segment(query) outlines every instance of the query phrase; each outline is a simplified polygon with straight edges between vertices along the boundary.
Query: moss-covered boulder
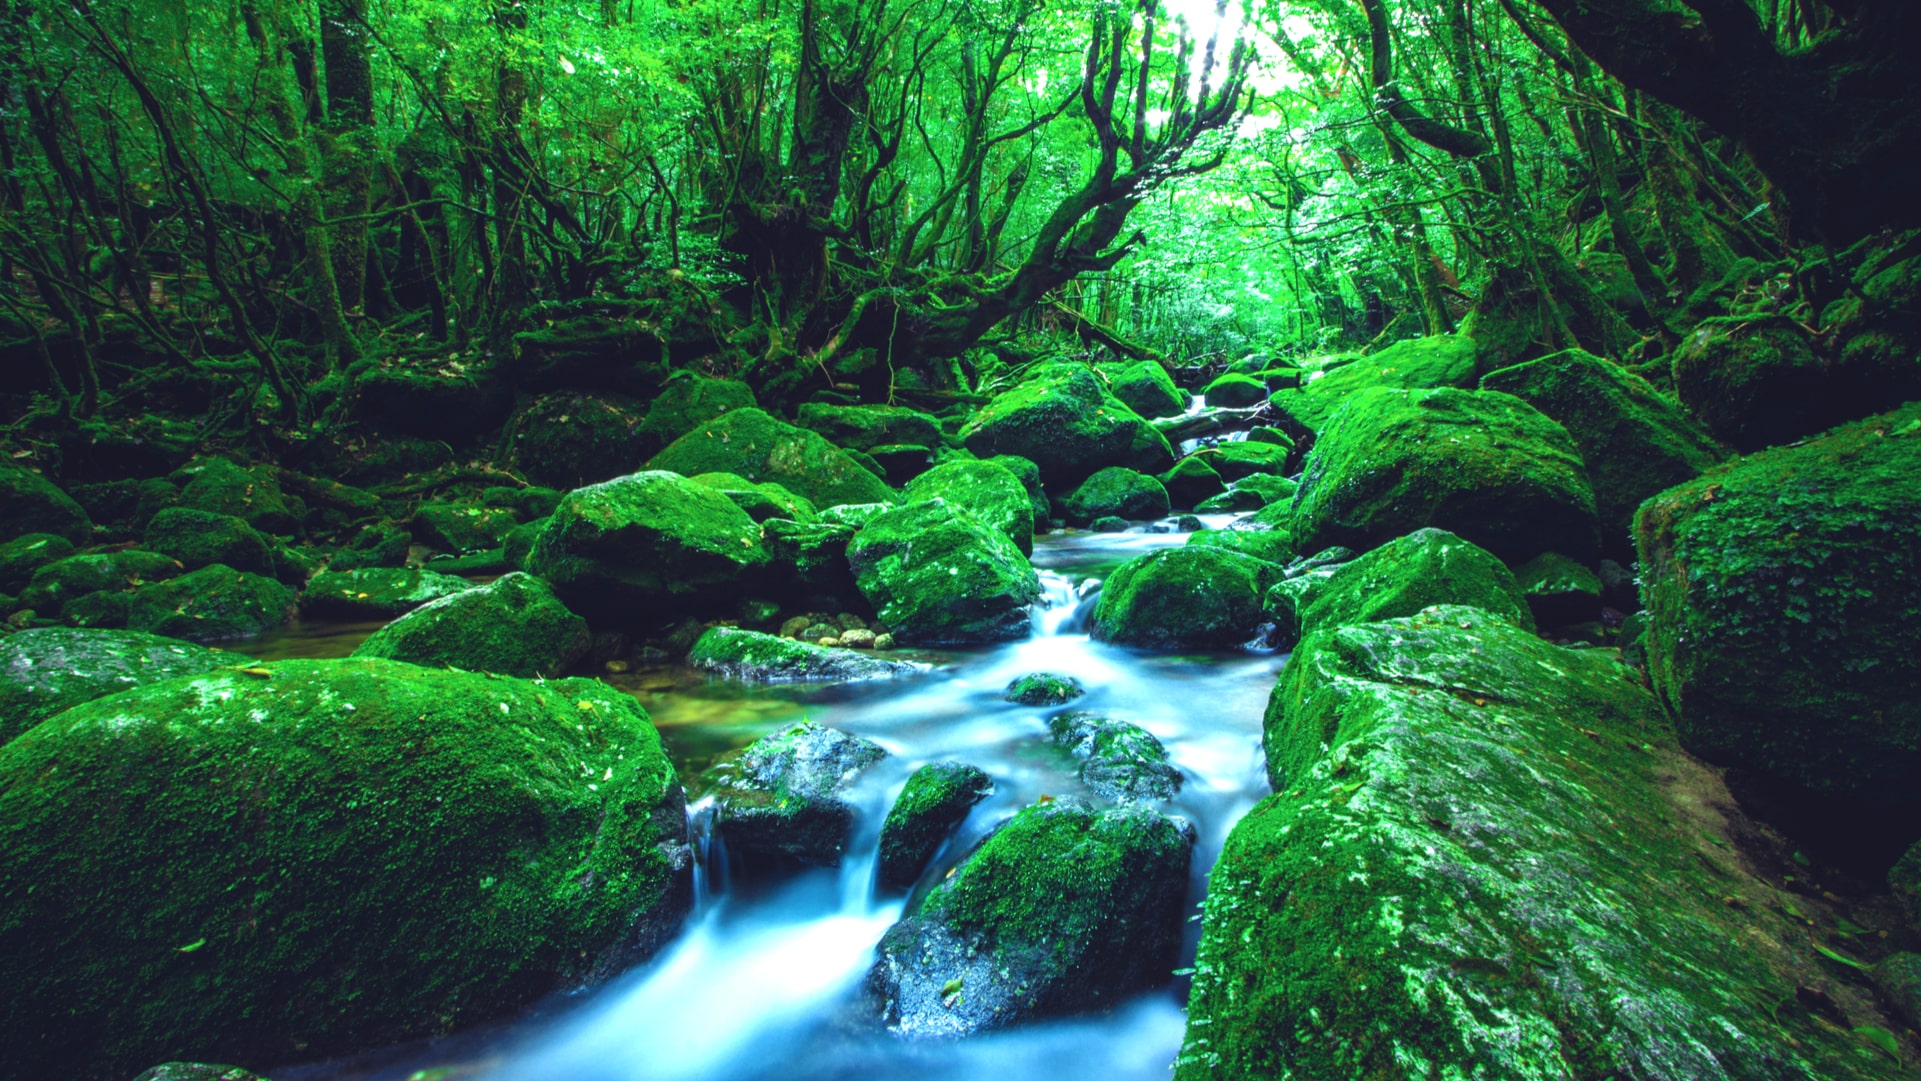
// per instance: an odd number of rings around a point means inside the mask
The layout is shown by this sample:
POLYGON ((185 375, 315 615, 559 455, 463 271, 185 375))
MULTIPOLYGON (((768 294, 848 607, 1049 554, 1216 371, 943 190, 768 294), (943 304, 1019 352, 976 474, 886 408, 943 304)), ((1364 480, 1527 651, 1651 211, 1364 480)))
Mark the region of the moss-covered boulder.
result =
POLYGON ((937 498, 902 505, 871 518, 848 546, 847 557, 859 590, 902 644, 973 644, 1022 638, 1031 633, 1029 607, 1040 595, 1039 579, 1025 556, 1006 534, 964 509, 937 498))
POLYGON ((61 614, 65 606, 75 600, 99 592, 121 593, 175 577, 182 570, 173 559, 162 554, 138 549, 126 549, 121 551, 75 555, 46 564, 37 569, 19 598, 19 605, 49 617, 61 614))
POLYGON ((518 410, 505 429, 512 463, 527 479, 537 484, 565 490, 598 482, 632 471, 661 445, 640 429, 647 411, 637 400, 617 395, 574 392, 558 392, 537 397, 518 410))
POLYGON ((644 451, 649 454, 655 453, 713 420, 737 409, 751 409, 758 406, 753 392, 745 383, 712 378, 689 371, 676 372, 665 382, 644 417, 638 430, 645 442, 644 451))
POLYGON ((1028 495, 1033 511, 1033 519, 1036 532, 1044 532, 1050 522, 1051 510, 1051 501, 1045 492, 1038 466, 1031 460, 1017 455, 1001 454, 984 460, 1000 465, 1013 473, 1022 484, 1028 495))
POLYGON ((995 396, 959 433, 967 449, 982 459, 1006 453, 1033 460, 1047 484, 1061 488, 1073 485, 1102 467, 1118 465, 1157 471, 1171 465, 1172 453, 1164 437, 1132 410, 1110 394, 1083 364, 1057 363, 1042 366, 1014 388, 995 396))
POLYGON ((294 590, 273 579, 215 563, 172 579, 140 587, 128 601, 127 628, 198 642, 219 641, 252 637, 285 624, 295 612, 297 595, 294 590))
POLYGON ((998 461, 956 459, 939 465, 913 479, 902 492, 903 500, 914 501, 938 498, 970 512, 977 518, 1003 531, 1024 554, 1031 554, 1036 521, 1029 493, 1017 475, 998 461))
POLYGON ((506 535, 519 525, 518 515, 512 509, 467 503, 437 502, 424 505, 417 510, 410 524, 412 534, 420 541, 441 552, 460 555, 497 549, 506 535))
POLYGON ((1603 586, 1600 576, 1583 564, 1556 553, 1548 552, 1536 557, 1513 572, 1538 625, 1553 628, 1594 621, 1600 618, 1603 586))
POLYGON ((1091 631, 1095 639, 1118 644, 1162 649, 1229 648, 1245 645, 1255 638, 1266 620, 1260 599, 1281 576, 1282 567, 1242 553, 1212 547, 1188 546, 1159 551, 1135 558, 1114 571, 1103 587, 1092 618, 1091 631))
POLYGON ((935 855, 961 825, 972 808, 995 789, 989 775, 976 767, 951 760, 924 764, 911 775, 886 816, 880 836, 877 875, 881 888, 902 891, 910 889, 935 855))
POLYGON ((91 539, 94 528, 85 511, 65 492, 38 473, 12 465, 2 465, 0 469, 0 537, 11 539, 29 534, 42 533, 59 536, 77 547, 86 545, 91 539))
POLYGON ((938 420, 931 415, 904 407, 879 405, 844 406, 821 403, 806 403, 799 408, 797 421, 800 426, 819 433, 836 446, 872 452, 876 448, 891 445, 907 445, 931 449, 943 446, 938 420))
POLYGON ((1249 408, 1266 403, 1269 393, 1266 383, 1250 375, 1228 373, 1220 376, 1210 382, 1203 390, 1202 395, 1207 406, 1217 408, 1249 408))
POLYGON ((474 588, 474 583, 464 578, 413 568, 376 567, 349 571, 323 571, 308 582, 298 598, 302 616, 354 620, 391 619, 430 601, 474 588))
POLYGON ((330 570, 345 571, 374 567, 400 567, 405 564, 413 541, 411 533, 390 523, 378 523, 361 528, 327 565, 330 570))
POLYGON ((47 533, 28 533, 0 542, 0 593, 17 594, 29 584, 33 575, 40 567, 75 554, 75 546, 63 537, 47 533))
MULTIPOLYGON (((1177 1078, 1391 1077, 1603 1078, 1607 1077, 1864 1078, 1887 1074, 1853 1034, 1804 1009, 1782 1008, 1806 982, 1811 950, 1785 896, 1751 870, 1728 837, 1753 826, 1729 821, 1731 801, 1716 775, 1678 750, 1659 705, 1607 651, 1560 649, 1477 609, 1443 606, 1416 617, 1328 630, 1297 649, 1270 706, 1266 740, 1276 791, 1237 823, 1212 874, 1177 1078)), ((1858 995, 1853 1024, 1882 1024, 1858 995)))
POLYGON ((509 417, 514 401, 514 387, 505 364, 486 356, 469 353, 461 357, 393 356, 369 363, 355 380, 355 416, 371 429, 384 435, 413 437, 455 443, 474 439, 498 428, 509 417))
POLYGON ((1844 427, 1816 441, 1752 455, 1649 499, 1635 521, 1643 601, 1649 613, 1646 657, 1654 687, 1674 712, 1682 741, 1691 751, 1720 765, 1738 766, 1828 795, 1888 803, 1914 800, 1921 784, 1921 562, 1921 403, 1844 427))
POLYGON ((1028 706, 1047 706, 1064 704, 1082 696, 1086 692, 1080 681, 1071 676, 1048 672, 1034 672, 1018 677, 1008 684, 1004 696, 1007 701, 1028 706))
POLYGON ((378 630, 355 649, 353 656, 396 660, 431 667, 449 667, 527 678, 560 676, 586 654, 592 643, 587 623, 568 609, 542 579, 515 571, 484 586, 462 590, 425 603, 378 630))
POLYGON ((1682 403, 1718 438, 1746 453, 1791 441, 1826 429, 1835 419, 1828 402, 1829 376, 1827 365, 1817 356, 1806 331, 1786 316, 1742 316, 1704 320, 1673 354, 1672 367, 1675 390, 1682 403))
POLYGON ((687 864, 681 791, 649 719, 629 696, 587 680, 542 684, 369 660, 293 661, 175 679, 83 704, 50 719, 0 750, 0 976, 12 991, 0 1004, 0 1075, 119 1080, 160 1059, 269 1062, 334 1055, 474 1025, 635 961, 675 929, 687 902, 681 871, 687 864))
POLYGON ((1153 477, 1124 467, 1108 467, 1095 472, 1065 497, 1060 504, 1071 524, 1084 525, 1098 518, 1116 517, 1134 520, 1162 518, 1170 513, 1170 496, 1160 481, 1153 477))
POLYGON ((1181 415, 1188 408, 1188 398, 1176 385, 1165 367, 1150 360, 1104 364, 1100 371, 1107 379, 1109 392, 1141 417, 1150 419, 1181 415))
POLYGON ((893 502, 894 494, 884 481, 817 433, 785 423, 757 408, 737 409, 704 424, 675 441, 648 462, 649 470, 669 470, 689 476, 713 472, 738 474, 751 482, 774 482, 820 507, 846 503, 893 502))
POLYGON ((110 629, 39 628, 22 631, 0 640, 0 745, 44 720, 80 703, 154 682, 252 664, 246 656, 157 635, 110 629))
POLYGON ((1186 541, 1187 546, 1236 552, 1269 562, 1284 565, 1294 559, 1296 554, 1292 540, 1283 520, 1278 527, 1243 519, 1230 524, 1226 529, 1206 530, 1192 534, 1186 541))
POLYGON ((160 510, 146 526, 143 542, 145 548, 169 557, 190 570, 216 563, 225 564, 238 570, 271 574, 275 568, 271 543, 242 518, 187 507, 172 507, 160 510))
POLYGON ((1266 441, 1236 440, 1221 443, 1196 451, 1194 456, 1201 458, 1214 468, 1224 480, 1231 482, 1258 475, 1271 475, 1278 476, 1284 472, 1292 450, 1291 444, 1266 441))
POLYGON ((885 757, 888 752, 872 741, 808 721, 791 724, 719 759, 702 778, 705 791, 715 802, 715 828, 730 849, 749 861, 793 862, 814 866, 837 866, 845 853, 855 824, 855 812, 845 793, 861 773, 885 757))
POLYGON ((734 474, 722 473, 705 473, 688 478, 697 483, 721 491, 755 521, 761 523, 776 519, 805 523, 814 521, 818 515, 816 509, 810 501, 791 492, 781 485, 769 482, 756 483, 734 474))
POLYGON ((1334 359, 1340 362, 1323 368, 1322 375, 1296 390, 1275 392, 1271 399, 1273 407, 1281 413, 1287 427, 1297 435, 1319 433, 1351 396, 1369 387, 1405 389, 1472 388, 1478 375, 1477 346, 1465 334, 1404 340, 1366 357, 1346 355, 1334 359))
POLYGON ((1223 493, 1227 488, 1222 476, 1203 456, 1190 455, 1180 459, 1174 466, 1158 478, 1168 496, 1170 507, 1175 510, 1193 510, 1200 504, 1223 493))
POLYGON ((1500 392, 1445 389, 1408 391, 1372 388, 1358 392, 1328 424, 1308 455, 1294 504, 1294 538, 1302 552, 1339 544, 1362 551, 1428 525, 1447 530, 1513 563, 1550 550, 1588 561, 1599 555, 1595 505, 1584 462, 1563 428, 1521 400, 1500 392))
POLYGON ((1571 437, 1586 464, 1603 533, 1603 548, 1611 553, 1624 553, 1631 545, 1632 514, 1647 497, 1697 476, 1725 456, 1693 419, 1641 377, 1611 362, 1576 349, 1486 374, 1480 387, 1516 395, 1561 425, 1571 437))
POLYGON ((179 506, 241 518, 263 532, 277 534, 293 534, 298 528, 298 516, 271 470, 264 466, 245 467, 223 458, 208 457, 195 460, 173 473, 171 479, 182 486, 179 498, 179 506))
POLYGON ((1275 586, 1266 595, 1267 611, 1275 619, 1277 636, 1286 644, 1331 627, 1414 615, 1435 604, 1473 606, 1530 631, 1535 626, 1528 601, 1514 574, 1490 553, 1444 530, 1428 528, 1391 541, 1323 575, 1296 575, 1275 586))
POLYGON ((926 671, 925 666, 903 661, 889 661, 850 648, 828 647, 737 627, 715 626, 704 631, 686 658, 689 666, 740 680, 758 682, 838 682, 892 677, 926 671))
POLYGON ((1183 778, 1158 738, 1142 727, 1083 709, 1056 714, 1047 721, 1053 742, 1078 760, 1077 772, 1081 782, 1098 795, 1123 803, 1170 800, 1180 790, 1183 778))
POLYGON ((743 592, 769 560, 759 525, 724 494, 674 473, 649 470, 571 491, 561 502, 528 555, 528 571, 550 582, 568 607, 592 620, 635 623, 662 622, 680 608, 707 601, 710 608, 743 592))
POLYGON ((866 986, 874 1006, 889 1028, 908 1038, 958 1036, 1038 1018, 1106 1008, 1169 977, 1177 954, 1194 833, 1190 825, 1143 807, 1095 811, 1075 801, 1061 800, 1025 808, 993 833, 883 938, 866 986))
POLYGON ((763 541, 770 558, 766 585, 771 594, 814 606, 840 607, 843 601, 850 603, 859 592, 847 560, 847 548, 858 530, 854 526, 826 521, 802 523, 781 519, 772 519, 763 524, 763 541))

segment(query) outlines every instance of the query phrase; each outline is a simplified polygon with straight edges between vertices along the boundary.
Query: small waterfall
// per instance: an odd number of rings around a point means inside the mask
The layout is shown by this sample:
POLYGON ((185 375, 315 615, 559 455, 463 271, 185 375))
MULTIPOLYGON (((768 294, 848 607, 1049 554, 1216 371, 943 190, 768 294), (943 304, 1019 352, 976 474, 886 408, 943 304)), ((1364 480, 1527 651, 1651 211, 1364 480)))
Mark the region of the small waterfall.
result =
POLYGON ((1091 598, 1098 595, 1099 583, 1098 579, 1083 579, 1078 582, 1057 572, 1042 569, 1038 572, 1042 588, 1042 597, 1032 606, 1031 613, 1034 637, 1050 637, 1081 632, 1084 627, 1082 608, 1088 605, 1091 598))

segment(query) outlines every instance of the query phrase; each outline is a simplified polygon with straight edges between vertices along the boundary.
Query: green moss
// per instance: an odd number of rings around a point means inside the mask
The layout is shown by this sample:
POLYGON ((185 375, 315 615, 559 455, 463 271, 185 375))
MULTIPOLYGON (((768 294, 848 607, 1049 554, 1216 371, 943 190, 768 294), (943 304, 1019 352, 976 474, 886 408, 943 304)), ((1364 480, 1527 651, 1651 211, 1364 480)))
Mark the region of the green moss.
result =
POLYGON ((363 528, 356 534, 347 547, 338 552, 328 565, 331 570, 346 571, 373 567, 400 567, 405 563, 412 543, 412 534, 389 523, 377 523, 363 528))
POLYGON ((1290 537, 1285 529, 1230 528, 1197 532, 1190 536, 1186 542, 1187 546, 1236 552, 1279 565, 1284 565, 1292 560, 1296 554, 1290 537))
POLYGON ((20 604, 48 616, 58 615, 68 602, 91 593, 103 591, 121 592, 172 578, 180 573, 180 567, 168 556, 138 549, 129 549, 116 552, 75 555, 46 564, 35 571, 28 587, 19 598, 20 604))
POLYGON ((1024 554, 1032 554, 1035 517, 1028 491, 1016 474, 997 461, 955 459, 937 466, 912 480, 903 491, 903 499, 909 501, 941 498, 951 505, 964 508, 980 519, 1004 532, 1024 554))
POLYGON ((1188 398, 1179 389, 1163 365, 1144 360, 1101 365, 1100 372, 1107 379, 1109 392, 1143 418, 1155 418, 1181 415, 1187 410, 1188 398))
POLYGON ((199 642, 248 638, 286 623, 294 612, 296 592, 275 580, 215 563, 170 580, 144 586, 134 593, 129 603, 128 628, 199 642))
POLYGON ((242 518, 185 507, 169 507, 158 512, 146 527, 143 542, 146 548, 177 560, 185 569, 195 569, 217 562, 239 570, 270 574, 274 568, 269 542, 242 518))
POLYGON ((162 680, 251 664, 250 657, 146 633, 109 629, 40 628, 21 631, 0 640, 0 745, 42 721, 82 702, 162 680))
POLYGON ((47 533, 59 536, 76 546, 85 546, 91 539, 93 527, 85 511, 66 493, 39 474, 13 465, 0 465, 0 537, 13 538, 34 533, 47 533))
POLYGON ((1267 501, 1258 491, 1252 490, 1231 489, 1206 499, 1194 507, 1195 512, 1201 514, 1214 514, 1241 513, 1258 510, 1267 505, 1267 501))
POLYGON ((1134 470, 1121 467, 1108 467, 1095 472, 1061 501, 1069 523, 1085 524, 1099 518, 1116 517, 1133 520, 1156 519, 1167 516, 1170 511, 1170 496, 1159 480, 1134 470))
POLYGON ((1267 592, 1267 612, 1276 620, 1278 636, 1287 644, 1331 627, 1411 616, 1435 604, 1473 606, 1527 630, 1535 629, 1527 600, 1514 575, 1487 551, 1439 529, 1424 529, 1387 543, 1314 579, 1293 579, 1267 592))
POLYGON ((1028 608, 1041 595, 1038 578, 1025 556, 1005 534, 966 511, 937 498, 893 508, 869 520, 848 547, 847 557, 860 591, 901 643, 928 645, 978 643, 1023 638, 1032 632, 1028 608))
POLYGON ((481 587, 460 590, 422 604, 375 632, 353 651, 355 657, 391 659, 426 666, 443 666, 526 678, 561 675, 585 654, 592 643, 587 623, 568 609, 543 580, 515 571, 481 587))
POLYGON ((411 523, 412 534, 419 540, 442 552, 459 555, 498 548, 503 538, 519 524, 517 514, 509 509, 456 503, 434 503, 419 507, 411 523))
POLYGON ((883 660, 851 649, 821 646, 776 635, 718 625, 704 631, 686 658, 688 665, 736 679, 763 682, 833 682, 882 678, 924 671, 924 667, 905 662, 883 660))
POLYGON ((879 844, 878 880, 883 889, 908 890, 945 842, 964 821, 971 809, 995 789, 991 778, 977 767, 953 761, 928 763, 915 770, 892 805, 883 824, 879 844))
POLYGON ((1371 387, 1405 389, 1472 388, 1478 373, 1476 344, 1464 334, 1403 340, 1369 356, 1338 355, 1338 363, 1327 365, 1322 376, 1304 384, 1300 390, 1274 392, 1271 401, 1297 433, 1319 433, 1354 394, 1371 387))
POLYGON ((1826 365, 1815 355, 1806 332, 1786 316, 1759 316, 1704 320, 1673 355, 1672 367, 1675 390, 1680 400, 1717 437, 1747 453, 1825 430, 1835 419, 1828 403, 1829 378, 1826 365))
POLYGON ((325 571, 314 577, 299 596, 301 615, 345 619, 391 619, 430 601, 474 588, 473 583, 465 579, 412 568, 370 568, 356 571, 325 571))
POLYGON ((660 444, 640 428, 645 412, 640 403, 624 396, 573 392, 546 394, 531 401, 510 420, 505 434, 514 466, 533 483, 565 490, 606 480, 637 468, 660 444))
POLYGON ((1220 375, 1203 389, 1203 398, 1207 406, 1218 408, 1247 408, 1261 405, 1267 401, 1269 392, 1265 382, 1250 375, 1231 374, 1220 375))
POLYGON ((999 454, 985 460, 1002 466, 1012 472, 1021 483, 1028 494, 1036 531, 1043 531, 1047 528, 1051 514, 1051 502, 1043 488, 1039 467, 1031 460, 1017 455, 999 454))
POLYGON ((1047 722, 1054 744, 1079 760, 1077 772, 1081 782, 1098 795, 1123 803, 1170 800, 1180 789, 1183 775, 1170 762, 1164 745, 1153 734, 1140 726, 1083 709, 1053 715, 1047 722))
POLYGON ((1496 391, 1410 390, 1371 388, 1354 395, 1321 434, 1307 458, 1294 506, 1294 536, 1298 549, 1309 551, 1336 544, 1364 550, 1428 525, 1448 530, 1510 562, 1551 550, 1590 560, 1599 551, 1594 498, 1581 457, 1564 429, 1521 400, 1496 391))
POLYGON ((705 473, 688 478, 695 482, 720 491, 733 501, 755 521, 763 523, 778 518, 800 523, 812 522, 818 517, 814 505, 804 498, 796 495, 781 485, 769 482, 757 484, 737 475, 725 473, 705 473))
POLYGON ((1650 615, 1646 654, 1654 687, 1674 712, 1684 745, 1717 764, 1747 768, 1825 793, 1891 803, 1912 798, 1921 782, 1921 601, 1921 484, 1921 404, 1846 427, 1805 445, 1766 451, 1729 464, 1648 500, 1635 520, 1643 601, 1650 615))
POLYGON ((1291 501, 1298 488, 1298 483, 1293 479, 1266 473, 1253 473, 1233 481, 1230 487, 1237 492, 1256 492, 1265 501, 1264 506, 1291 501))
POLYGON ((1580 563, 1554 552, 1544 553, 1516 569, 1514 575, 1537 622, 1547 627, 1561 627, 1597 619, 1601 609, 1602 582, 1596 573, 1580 563))
POLYGON ((1117 465, 1159 470, 1167 465, 1148 466, 1148 460, 1173 457, 1165 439, 1137 414, 1107 392, 1083 364, 1055 363, 1041 366, 1017 386, 994 397, 959 433, 967 449, 983 459, 1007 453, 1032 460, 1049 485, 1073 485, 1104 466, 1117 465))
POLYGON ((755 408, 757 404, 752 390, 745 383, 711 378, 686 371, 674 373, 662 386, 641 423, 639 432, 646 439, 648 452, 656 453, 685 435, 733 410, 755 408))
POLYGON ((75 554, 75 547, 64 538, 54 534, 42 533, 28 533, 0 543, 0 591, 16 594, 28 585, 34 573, 42 566, 75 554))
POLYGON ((1596 1081, 1610 1077, 1862 1078, 1887 1075, 1850 1035, 1792 1005, 1808 959, 1805 933, 1776 912, 1773 888, 1751 876, 1725 841, 1725 819, 1698 809, 1728 799, 1716 776, 1676 750, 1659 706, 1606 651, 1561 649, 1473 608, 1435 608, 1421 616, 1318 633, 1296 650, 1270 705, 1267 744, 1277 791, 1236 824, 1212 873, 1177 1078, 1487 1078, 1596 1081))
POLYGON ((758 409, 736 409, 682 436, 649 461, 648 469, 676 471, 688 476, 713 472, 737 474, 755 483, 774 482, 821 508, 844 503, 893 502, 895 493, 880 478, 818 434, 781 421, 758 409))
POLYGON ((935 418, 925 413, 902 407, 878 405, 841 406, 819 403, 808 403, 800 406, 797 421, 800 426, 818 432, 838 447, 868 451, 887 445, 908 445, 931 449, 943 446, 939 424, 935 418))
POLYGON ((1080 682, 1071 676, 1045 672, 1035 672, 1019 677, 1009 683, 1004 696, 1007 701, 1028 706, 1061 705, 1080 697, 1086 692, 1080 682))
POLYGON ((1266 620, 1261 608, 1261 596, 1282 575, 1280 566, 1241 553, 1203 546, 1189 546, 1150 553, 1123 564, 1106 581, 1095 609, 1091 629, 1095 639, 1119 644, 1157 648, 1229 648, 1249 643, 1266 620))
POLYGON ((673 929, 685 904, 675 884, 685 836, 678 783, 651 724, 631 698, 588 680, 540 684, 366 660, 290 662, 166 681, 70 709, 0 749, 0 975, 14 991, 0 1007, 0 1071, 9 1076, 120 1078, 169 1055, 265 1062, 334 1055, 474 1025, 634 959, 673 929))
POLYGON ((1291 445, 1260 441, 1232 441, 1197 450, 1194 456, 1202 458, 1212 465, 1225 480, 1232 482, 1263 474, 1279 475, 1284 471, 1291 452, 1291 445))
POLYGON ((1622 554, 1631 546, 1632 513, 1647 497, 1696 476, 1725 457, 1695 422, 1645 380, 1618 365, 1576 349, 1487 374, 1481 381, 1482 388, 1516 395, 1562 426, 1571 437, 1585 464, 1593 489, 1606 552, 1622 554))
POLYGON ((180 506, 241 518, 262 531, 278 534, 293 533, 298 527, 297 517, 277 481, 267 467, 244 467, 222 458, 200 458, 177 471, 171 479, 184 485, 179 497, 180 506))
POLYGON ((1189 510, 1223 492, 1225 484, 1221 475, 1203 456, 1190 455, 1177 461, 1173 467, 1158 478, 1166 492, 1172 509, 1189 510))

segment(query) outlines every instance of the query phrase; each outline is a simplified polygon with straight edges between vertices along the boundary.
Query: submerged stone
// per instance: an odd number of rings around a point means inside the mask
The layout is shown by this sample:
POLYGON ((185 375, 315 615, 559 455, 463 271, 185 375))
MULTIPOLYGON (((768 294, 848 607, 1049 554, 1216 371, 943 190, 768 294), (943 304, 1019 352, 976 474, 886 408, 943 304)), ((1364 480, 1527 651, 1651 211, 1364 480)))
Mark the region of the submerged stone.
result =
POLYGON ((1079 759, 1078 776, 1095 793, 1122 803, 1169 800, 1181 790, 1182 773, 1170 762, 1165 747, 1152 733, 1137 725, 1083 710, 1061 713, 1049 719, 1049 730, 1055 744, 1079 759))
POLYGON ((848 547, 847 556, 860 591, 902 643, 927 645, 984 643, 1025 637, 1031 633, 1029 607, 1040 595, 1039 578, 1026 558, 1005 533, 942 499, 936 498, 893 508, 869 520, 848 547))
POLYGON ((104 629, 41 628, 22 631, 0 640, 0 745, 67 708, 101 697, 170 678, 250 665, 252 658, 175 639, 133 631, 104 629))
POLYGON ((1320 575, 1295 574, 1271 588, 1266 595, 1266 609, 1276 622, 1278 640, 1287 645, 1325 628, 1414 615, 1435 604, 1471 605, 1529 631, 1535 629, 1528 602, 1513 573, 1486 551, 1448 532, 1429 528, 1401 537, 1320 575))
POLYGON ((354 652, 352 656, 392 659, 425 666, 445 666, 526 678, 560 676, 584 656, 592 644, 587 622, 567 608, 545 581, 522 572, 512 572, 484 586, 462 590, 422 604, 369 636, 354 652))
POLYGON ((1091 633, 1099 641, 1161 649, 1230 648, 1247 644, 1257 636, 1266 620, 1260 603, 1264 592, 1281 577, 1281 566, 1238 552, 1192 544, 1139 556, 1114 571, 1102 589, 1092 618, 1091 633))
POLYGON ((1008 684, 1005 694, 1006 701, 1029 706, 1061 705, 1080 697, 1086 692, 1080 682, 1073 677, 1049 672, 1035 672, 1019 677, 1008 684))
POLYGON ((1659 705, 1607 651, 1560 649, 1477 609, 1443 606, 1411 618, 1329 629, 1297 649, 1270 706, 1267 741, 1275 791, 1236 824, 1211 878, 1177 1078, 1481 1077, 1549 1081, 1580 1077, 1864 1079, 1887 1074, 1852 1033, 1791 1007, 1810 961, 1806 930, 1779 911, 1782 896, 1727 842, 1729 797, 1715 774, 1678 751, 1659 705))
POLYGON ((1110 1007, 1170 976, 1179 945, 1188 868, 1195 837, 1192 825, 1140 806, 1097 811, 1073 801, 1061 800, 1025 808, 985 839, 974 852, 883 937, 867 981, 868 999, 885 1025, 908 1038, 953 1037, 1036 1019, 1110 1007))
POLYGON ((667 470, 690 476, 705 473, 734 473, 756 483, 773 482, 821 507, 847 503, 894 502, 894 492, 883 480, 819 434, 781 421, 758 408, 735 409, 685 434, 654 456, 647 464, 648 470, 667 470))
POLYGON ((789 860, 812 866, 838 866, 850 841, 856 813, 843 794, 861 773, 886 756, 887 752, 870 740, 801 720, 720 759, 703 778, 716 806, 715 828, 732 851, 750 860, 789 860))
MULTIPOLYGON (((686 659, 690 666, 745 681, 780 682, 852 681, 905 675, 927 670, 921 665, 872 657, 849 648, 827 647, 766 633, 718 625, 703 632, 686 659)), ((870 646, 875 636, 865 631, 847 631, 844 635, 864 634, 870 646)))
POLYGON ((936 854, 964 821, 972 808, 994 790, 992 779, 977 767, 949 760, 922 765, 911 775, 890 809, 883 824, 879 844, 877 880, 883 889, 909 890, 936 854))
POLYGON ((688 902, 683 797, 653 727, 632 698, 590 680, 531 682, 369 660, 291 661, 169 680, 71 708, 0 749, 0 921, 9 947, 0 953, 0 978, 15 992, 0 1014, 0 1074, 118 1079, 186 1047, 199 1056, 254 1062, 320 1058, 473 1026, 640 960, 676 928, 688 902))

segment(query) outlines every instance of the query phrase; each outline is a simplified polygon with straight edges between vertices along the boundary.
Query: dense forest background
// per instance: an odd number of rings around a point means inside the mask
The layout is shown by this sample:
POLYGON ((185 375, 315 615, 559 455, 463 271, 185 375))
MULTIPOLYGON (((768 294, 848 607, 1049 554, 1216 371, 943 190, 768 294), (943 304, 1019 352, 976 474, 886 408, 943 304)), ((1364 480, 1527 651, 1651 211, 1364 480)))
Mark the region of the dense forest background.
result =
POLYGON ((8 0, 0 81, 0 329, 17 436, 50 438, 94 417, 125 423, 158 407, 205 418, 198 434, 293 440, 382 410, 356 393, 370 377, 468 379, 586 365, 609 390, 645 393, 672 367, 745 378, 773 403, 832 389, 926 405, 980 391, 1048 336, 1191 367, 1255 352, 1326 352, 1463 329, 1496 359, 1519 360, 1576 345, 1632 363, 1662 358, 1704 317, 1766 309, 1815 332, 1846 279, 1830 263, 1860 239, 1916 217, 1896 164, 1917 144, 1911 13, 1873 0, 1606 0, 1262 0, 1249 4, 924 0, 276 1, 8 0))

